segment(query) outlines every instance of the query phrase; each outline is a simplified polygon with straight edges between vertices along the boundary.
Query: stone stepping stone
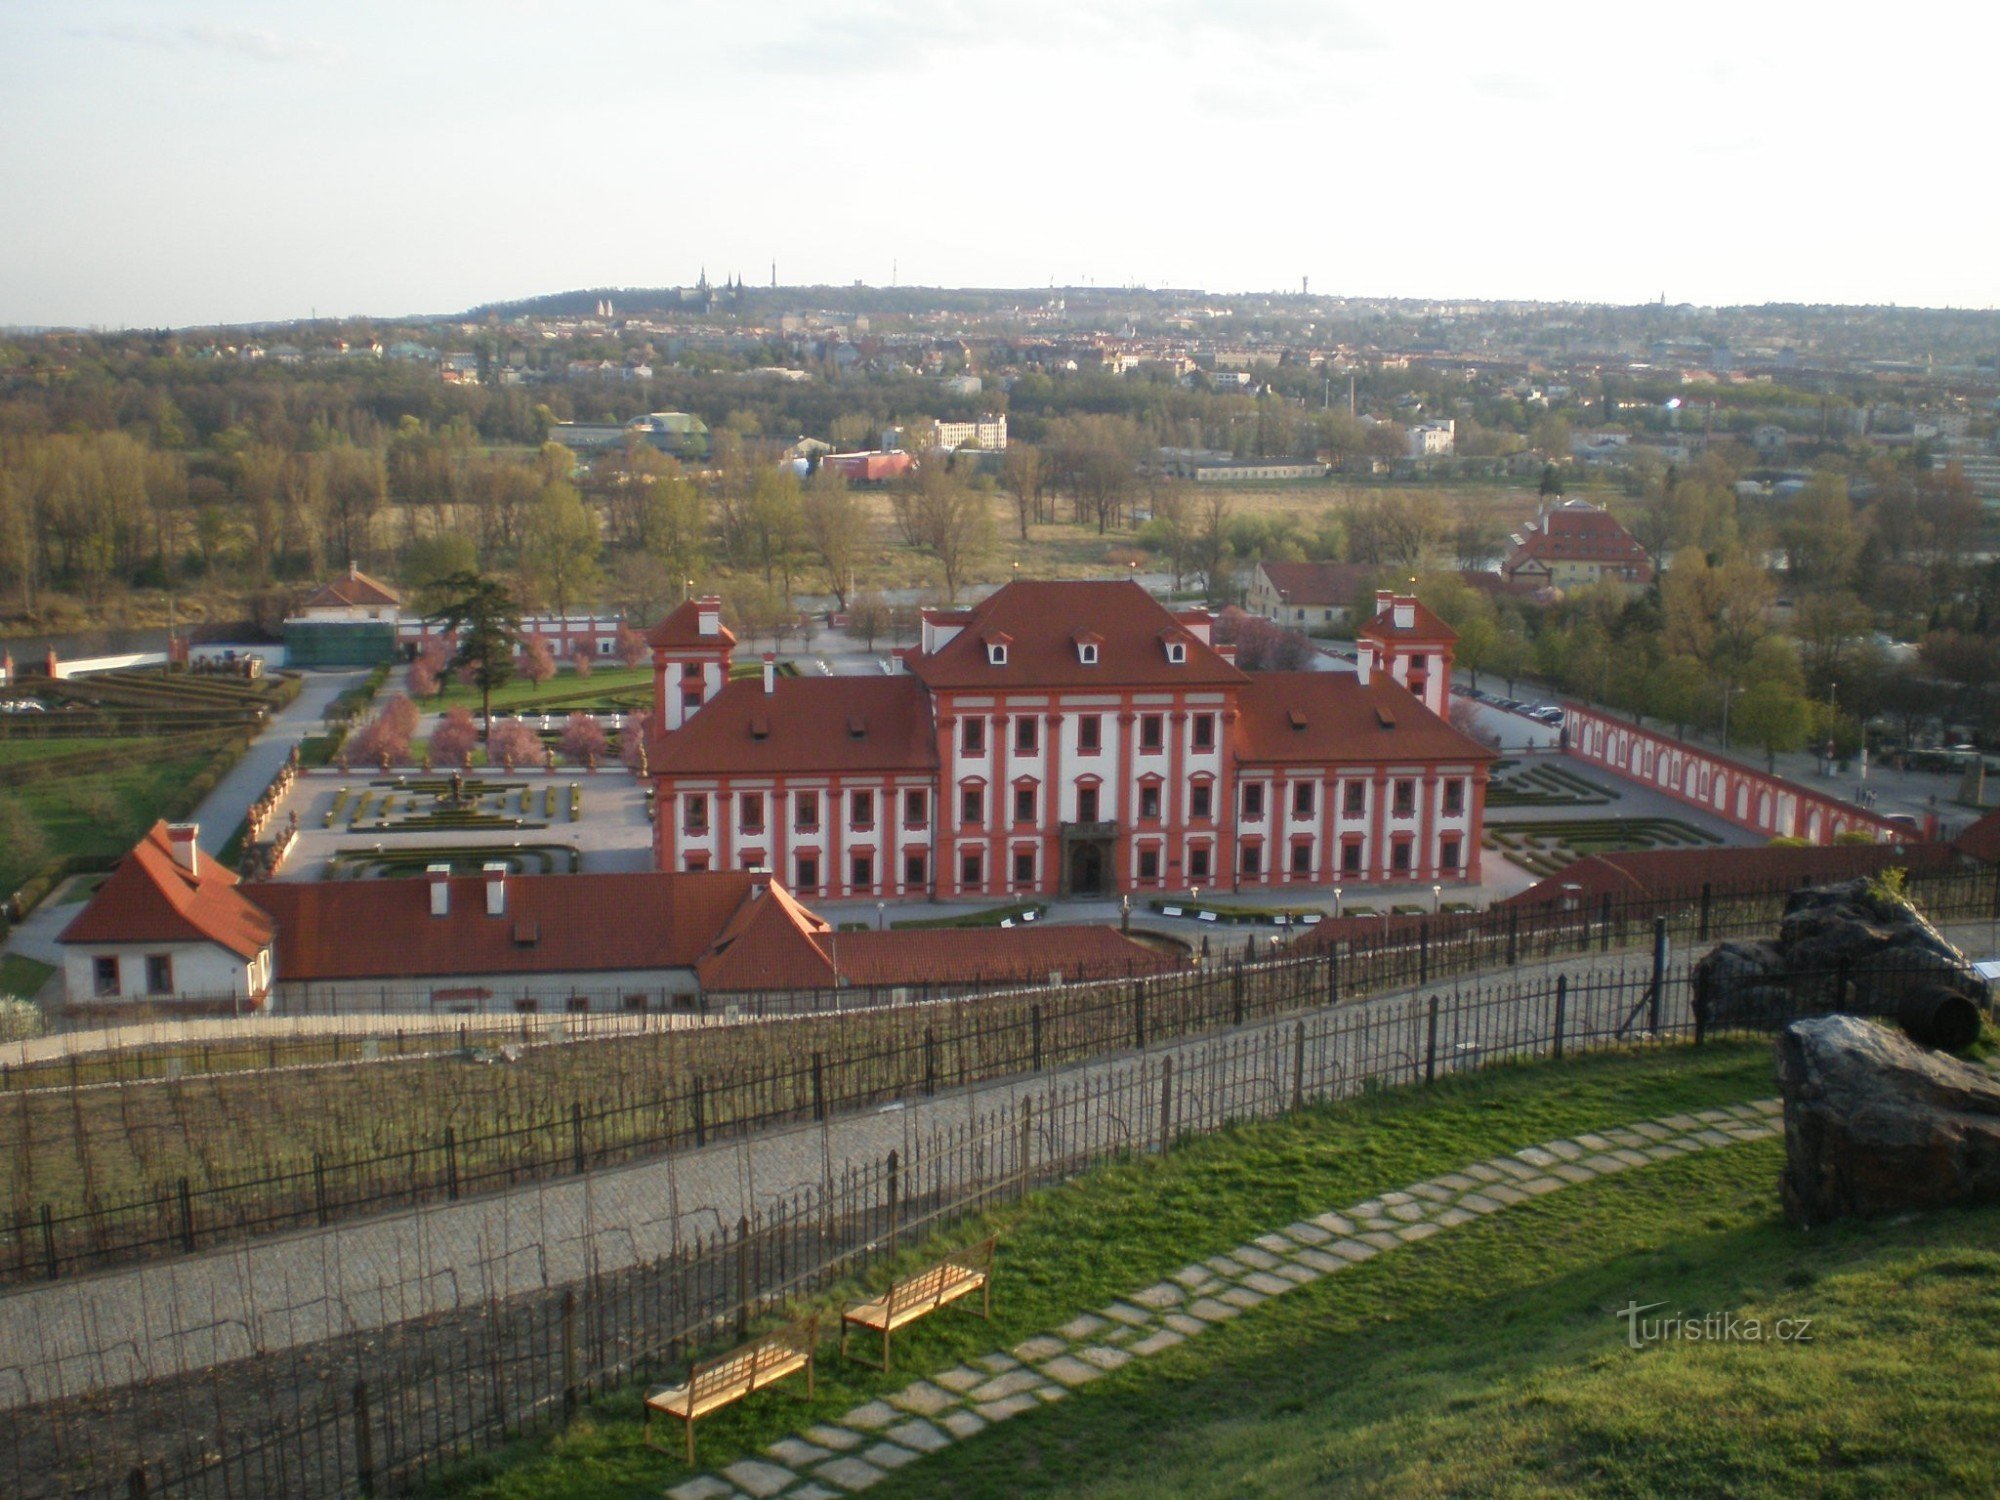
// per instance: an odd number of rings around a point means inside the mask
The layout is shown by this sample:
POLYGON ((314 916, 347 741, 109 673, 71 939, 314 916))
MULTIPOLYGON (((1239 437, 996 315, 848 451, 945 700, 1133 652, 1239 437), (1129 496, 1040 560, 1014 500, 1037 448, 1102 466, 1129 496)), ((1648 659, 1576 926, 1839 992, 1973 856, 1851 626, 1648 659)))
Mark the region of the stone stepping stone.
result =
POLYGON ((757 1500, 776 1495, 795 1481, 798 1476, 789 1469, 757 1460, 743 1460, 723 1468, 720 1473, 740 1490, 757 1500))
POLYGON ((1490 1185, 1487 1189, 1485 1196, 1498 1201, 1502 1206, 1514 1206, 1526 1201, 1529 1195, 1516 1186, 1503 1182, 1490 1185))
POLYGON ((941 1419, 943 1427, 954 1439, 963 1440, 972 1436, 985 1429, 988 1424, 987 1420, 974 1411, 961 1410, 948 1413, 941 1419))
POLYGON ((1438 1223, 1426 1221, 1408 1225, 1401 1230, 1398 1237, 1405 1242, 1413 1242, 1426 1238, 1438 1232, 1438 1223))
POLYGON ((1070 1392, 1067 1388, 1060 1385, 1051 1384, 1039 1388, 1034 1394, 1043 1404, 1053 1404, 1068 1397, 1070 1392))
POLYGON ((1066 1350, 1069 1346, 1067 1340, 1050 1335, 1041 1335, 1027 1340, 1015 1346, 1009 1351, 1012 1356, 1025 1362, 1034 1362, 1049 1358, 1066 1350))
POLYGON ((1293 1284, 1272 1273, 1259 1271, 1244 1278, 1243 1286, 1266 1296, 1279 1296, 1292 1289, 1293 1284))
POLYGON ((1572 1161, 1581 1159, 1586 1153, 1582 1147, 1569 1140, 1546 1142, 1546 1149, 1563 1160, 1572 1161))
POLYGON ((1346 1218, 1336 1213, 1328 1213, 1317 1216, 1311 1223, 1325 1230, 1332 1236, 1343 1236, 1353 1234, 1355 1226, 1346 1218))
POLYGON ((998 1374, 1020 1368, 1021 1362, 1003 1353, 993 1353, 976 1357, 970 1362, 994 1374, 998 1374))
POLYGON ((1659 1118, 1658 1123, 1672 1131, 1684 1133, 1698 1128, 1700 1122, 1692 1116, 1685 1114, 1678 1114, 1659 1118))
POLYGON ((1768 1098, 1750 1102, 1749 1107, 1759 1115, 1767 1117, 1775 1117, 1782 1114, 1782 1100, 1773 1098, 1768 1098))
POLYGON ((1720 1108, 1710 1108, 1696 1112, 1695 1117, 1698 1121, 1708 1124, 1717 1124, 1727 1121, 1730 1117, 1728 1112, 1720 1108))
POLYGON ((1059 1327, 1056 1332, 1067 1340, 1076 1341, 1088 1338, 1108 1326, 1104 1319, 1086 1313, 1059 1327))
POLYGON ((901 1419, 902 1413, 881 1400, 873 1400, 847 1413, 841 1420, 842 1425, 864 1431, 878 1431, 901 1419))
POLYGON ((1426 1217, 1430 1210, 1430 1206, 1422 1203, 1407 1203, 1392 1206, 1389 1211, 1391 1217, 1404 1223, 1412 1223, 1426 1217))
POLYGON ((1477 1182, 1469 1176, 1458 1173, 1450 1173, 1436 1179, 1437 1183, 1455 1193, 1461 1193, 1472 1189, 1477 1186, 1477 1182))
POLYGON ((1580 1134, 1574 1138, 1576 1143, 1591 1152, 1604 1152, 1611 1148, 1612 1143, 1603 1136, 1592 1133, 1590 1134, 1580 1134))
POLYGON ((1638 1134, 1633 1129, 1620 1129, 1607 1132, 1607 1138, 1614 1147, 1633 1148, 1643 1147, 1647 1142, 1646 1138, 1638 1134))
POLYGON ((1128 1351, 1120 1348, 1100 1346, 1093 1346, 1080 1351, 1080 1357, 1104 1370, 1114 1370, 1131 1361, 1133 1357, 1128 1351))
POLYGON ((1348 1239, 1336 1242, 1328 1247, 1330 1253, 1343 1259, 1349 1263, 1357 1263, 1368 1260, 1378 1253, 1382 1247, 1367 1243, 1361 1240, 1348 1239))
POLYGON ((1398 1225, 1400 1221, 1381 1216, 1369 1216, 1359 1220, 1362 1229, 1378 1232, 1389 1232, 1394 1230, 1398 1225))
POLYGON ((884 1441, 876 1444, 864 1451, 863 1459, 885 1470, 898 1468, 916 1459, 920 1454, 896 1444, 884 1441))
POLYGON ((1531 1178, 1522 1184, 1523 1188, 1529 1194, 1538 1196, 1558 1190, 1565 1185, 1563 1178, 1549 1176, 1531 1178))
POLYGON ((703 1475, 665 1491, 667 1500, 714 1500, 731 1492, 732 1485, 712 1475, 703 1475))
POLYGON ((1198 1335, 1206 1330, 1209 1324, 1189 1313, 1169 1313, 1162 1320, 1168 1329, 1189 1337, 1198 1335))
MULTIPOLYGON (((891 1404, 903 1410, 921 1416, 931 1416, 958 1404, 960 1396, 928 1381, 918 1381, 903 1390, 884 1398, 891 1404)), ((1064 1347, 1060 1340, 1030 1340, 1031 1343, 1047 1342, 1054 1345, 1053 1353, 1064 1347)))
POLYGON ((1661 1125, 1650 1122, 1640 1122, 1629 1127, 1631 1133, 1642 1138, 1646 1141, 1660 1141, 1666 1139, 1673 1133, 1661 1125))
POLYGON ((935 1383, 955 1393, 963 1394, 984 1381, 987 1377, 982 1373, 963 1366, 959 1366, 932 1377, 935 1383))
POLYGON ((885 1471, 862 1458, 850 1455, 835 1459, 821 1465, 814 1473, 817 1478, 831 1483, 846 1491, 863 1491, 883 1479, 885 1471))
POLYGON ((1254 1247, 1241 1247, 1232 1252, 1233 1258, 1252 1270, 1268 1270, 1278 1263, 1277 1257, 1254 1247))
POLYGON ((1428 1200, 1433 1203, 1445 1203, 1450 1201, 1453 1195, 1452 1191, 1439 1183, 1427 1182, 1414 1185, 1410 1192, 1416 1197, 1428 1200))
POLYGON ((1213 1298, 1201 1298, 1191 1305, 1190 1312, 1196 1316, 1208 1322, 1221 1322, 1238 1316, 1241 1309, 1213 1298))
POLYGON ((1241 1275, 1247 1267, 1226 1256, 1217 1256, 1209 1259, 1205 1264, 1217 1276, 1232 1279, 1241 1275))
POLYGON ((1381 1194, 1379 1200, 1383 1205, 1391 1207, 1402 1204, 1406 1204, 1412 1201, 1412 1193, 1405 1191, 1393 1191, 1381 1194))
POLYGON ((1706 1128, 1693 1133, 1692 1139, 1704 1145, 1711 1146, 1722 1146, 1730 1143, 1731 1138, 1720 1130, 1715 1128, 1706 1128))
POLYGON ((1206 1285, 1216 1280, 1215 1274, 1205 1266, 1194 1265, 1186 1267, 1172 1274, 1170 1279, 1190 1289, 1206 1285))
POLYGON ((1333 1254, 1314 1249, 1300 1251, 1295 1258, 1302 1266, 1307 1267, 1317 1273, 1330 1273, 1342 1269, 1351 1262, 1333 1254))
POLYGON ((1301 1221, 1286 1227, 1283 1234, 1296 1243, 1310 1247, 1322 1244, 1333 1236, 1333 1231, 1314 1224, 1301 1221))
POLYGON ((1132 1345, 1132 1353, 1143 1357, 1155 1354, 1186 1341, 1182 1333, 1169 1329, 1163 1329, 1132 1345))
POLYGON ((1044 1364, 1043 1371, 1050 1378, 1066 1386, 1073 1387, 1101 1377, 1105 1372, 1104 1368, 1073 1356, 1065 1355, 1044 1364))
POLYGON ((1102 1336, 1105 1341, 1117 1344, 1124 1344, 1140 1335, 1141 1329, 1122 1324, 1106 1331, 1102 1336))
POLYGON ((785 1493, 784 1500, 839 1500, 839 1492, 809 1480, 801 1486, 785 1493))
POLYGON ((1022 1412, 1035 1408, 1038 1404, 1034 1396, 1026 1394, 1015 1394, 996 1401, 980 1403, 973 1408, 979 1416, 990 1423, 1004 1421, 1022 1412))
POLYGON ((1598 1175, 1596 1171, 1580 1164, 1565 1162, 1552 1169, 1554 1175, 1573 1185, 1592 1180, 1598 1175))
POLYGON ((1527 1147, 1516 1152, 1515 1156, 1520 1161, 1537 1168, 1546 1168, 1553 1165, 1558 1158, 1550 1151, 1539 1147, 1527 1147))
POLYGON ((1121 1302, 1112 1304, 1100 1310, 1102 1316, 1130 1326, 1138 1326, 1148 1324, 1152 1321, 1152 1314, 1140 1308, 1121 1302))
POLYGON ((928 1422, 917 1418, 888 1429, 884 1435, 886 1439, 918 1453, 931 1453, 948 1446, 952 1440, 947 1434, 928 1422))
POLYGON ((1351 1206, 1347 1211, 1351 1215, 1357 1218, 1380 1217, 1383 1213, 1385 1205, 1381 1199, 1371 1199, 1351 1206))
MULTIPOLYGON (((1539 1168, 1524 1161, 1504 1158, 1496 1161, 1494 1165, 1506 1177, 1518 1182, 1531 1179, 1539 1175, 1539 1168)), ((1549 1156, 1548 1161, 1553 1162, 1554 1158, 1549 1156)))
POLYGON ((1179 1287, 1163 1282, 1135 1294, 1129 1299, 1132 1303, 1156 1311, 1179 1305, 1184 1299, 1184 1294, 1179 1287))
POLYGON ((1649 1164, 1649 1159, 1641 1150, 1626 1148, 1619 1148, 1611 1154, 1627 1166, 1644 1166, 1649 1164))
POLYGON ((1363 1243, 1374 1246, 1378 1250, 1394 1249, 1400 1242, 1395 1234, 1385 1230, 1366 1232, 1356 1237, 1363 1243))
POLYGON ((1478 1216, 1463 1209, 1454 1207, 1446 1209, 1437 1216, 1436 1223, 1440 1228, 1450 1228, 1472 1221, 1478 1216))
POLYGON ((816 1425, 805 1429, 801 1435, 808 1442, 830 1450, 847 1451, 859 1447, 863 1440, 858 1434, 841 1427, 826 1425, 816 1425))
POLYGON ((1485 1214, 1499 1211, 1505 1206, 1487 1193, 1469 1193, 1459 1200, 1460 1208, 1476 1214, 1485 1214))
POLYGON ((1646 1153, 1654 1162, 1664 1161, 1672 1159, 1686 1153, 1684 1148, 1676 1144, 1669 1143, 1649 1148, 1646 1153))
POLYGON ((767 1446, 763 1451, 769 1457, 793 1469, 803 1469, 814 1463, 835 1456, 833 1451, 797 1437, 790 1437, 767 1446))
POLYGON ((1502 1175, 1496 1168, 1485 1163, 1476 1163, 1464 1169, 1463 1175, 1477 1182, 1490 1184, 1499 1181, 1502 1175))
POLYGON ((1016 1368, 995 1377, 968 1393, 969 1399, 979 1403, 989 1403, 1032 1389, 1041 1383, 1040 1377, 1032 1369, 1016 1368))
POLYGON ((1247 1309, 1256 1306, 1268 1298, 1264 1295, 1240 1286, 1223 1292, 1218 1300, 1228 1305, 1232 1305, 1240 1309, 1247 1309))
POLYGON ((1628 1164, 1610 1154, 1599 1154, 1587 1157, 1581 1165, 1600 1174, 1616 1173, 1625 1169, 1628 1164))
MULTIPOLYGON (((1269 1276, 1280 1278, 1295 1285, 1303 1284, 1317 1278, 1318 1272, 1293 1262, 1280 1264, 1269 1276)), ((1247 1277, 1246 1284, 1254 1284, 1247 1277)))

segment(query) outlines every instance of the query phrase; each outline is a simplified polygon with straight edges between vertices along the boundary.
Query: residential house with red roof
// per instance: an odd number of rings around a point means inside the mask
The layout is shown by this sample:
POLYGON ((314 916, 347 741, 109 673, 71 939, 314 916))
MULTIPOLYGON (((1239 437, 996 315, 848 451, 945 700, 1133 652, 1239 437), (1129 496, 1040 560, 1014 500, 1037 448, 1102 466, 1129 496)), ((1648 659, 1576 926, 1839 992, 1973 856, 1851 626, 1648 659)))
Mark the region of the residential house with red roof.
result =
POLYGON ((1453 632, 1414 599, 1380 594, 1353 672, 1244 673, 1213 640, 1207 612, 1169 610, 1132 581, 1109 582, 1013 582, 970 609, 926 612, 920 644, 901 654, 903 673, 887 678, 776 678, 727 682, 728 642, 680 627, 655 633, 656 702, 648 762, 657 782, 656 860, 662 870, 767 869, 807 899, 1105 895, 1179 890, 1475 880, 1489 752, 1445 721, 1453 632))
POLYGON ((1599 582, 1612 582, 1634 587, 1650 584, 1655 574, 1652 561, 1634 537, 1610 513, 1580 500, 1567 500, 1548 507, 1514 539, 1514 545, 1502 565, 1503 575, 1511 582, 1539 587, 1571 588, 1599 582))
POLYGON ((230 1011, 264 1009, 271 989, 275 928, 268 914, 248 898, 236 875, 200 851, 195 825, 157 822, 104 881, 85 908, 61 933, 66 994, 73 1006, 170 1000, 195 994, 230 1011))

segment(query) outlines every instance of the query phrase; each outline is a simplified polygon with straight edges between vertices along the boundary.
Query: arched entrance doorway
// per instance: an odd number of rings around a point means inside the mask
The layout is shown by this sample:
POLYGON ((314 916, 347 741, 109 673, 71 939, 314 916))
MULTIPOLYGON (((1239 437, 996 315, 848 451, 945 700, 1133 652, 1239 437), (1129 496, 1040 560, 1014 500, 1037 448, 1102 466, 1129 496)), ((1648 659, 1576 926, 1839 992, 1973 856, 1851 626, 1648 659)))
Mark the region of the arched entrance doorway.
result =
POLYGON ((1071 848, 1067 871, 1067 894, 1074 896, 1100 896, 1107 893, 1107 865, 1106 852, 1100 842, 1076 842, 1071 848))

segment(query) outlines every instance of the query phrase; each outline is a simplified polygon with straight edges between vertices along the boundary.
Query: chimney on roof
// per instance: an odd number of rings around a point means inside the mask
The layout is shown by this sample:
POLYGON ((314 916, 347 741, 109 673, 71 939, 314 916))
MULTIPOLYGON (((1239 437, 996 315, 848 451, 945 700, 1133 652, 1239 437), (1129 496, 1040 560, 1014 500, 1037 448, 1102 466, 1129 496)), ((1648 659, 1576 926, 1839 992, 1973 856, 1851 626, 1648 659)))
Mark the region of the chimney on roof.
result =
POLYGON ((1396 629, 1411 629, 1415 628, 1414 610, 1417 601, 1413 598, 1396 600, 1393 609, 1393 623, 1396 629))
POLYGON ((716 595, 704 595, 697 602, 697 634, 704 637, 716 636, 720 634, 721 599, 716 595))
POLYGON ((449 880, 451 869, 450 863, 435 863, 425 866, 428 881, 430 913, 436 918, 449 915, 449 880))
POLYGON ((1374 666, 1375 645, 1366 639, 1357 642, 1356 661, 1356 674, 1360 684, 1365 687, 1369 684, 1374 666))
POLYGON ((1386 589, 1377 589, 1375 596, 1376 608, 1378 614, 1390 608, 1394 599, 1393 591, 1386 589))
POLYGON ((350 559, 349 572, 350 579, 359 579, 359 575, 358 564, 350 559))
POLYGON ((763 655, 762 685, 764 694, 768 696, 774 694, 775 684, 775 653, 766 651, 763 655))
POLYGON ((198 825, 193 823, 169 824, 167 831, 169 846, 176 864, 192 876, 198 876, 200 872, 200 854, 198 844, 198 825))
POLYGON ((497 917, 506 915, 507 908, 506 885, 508 866, 505 862, 484 862, 482 869, 485 879, 486 911, 488 916, 497 917))

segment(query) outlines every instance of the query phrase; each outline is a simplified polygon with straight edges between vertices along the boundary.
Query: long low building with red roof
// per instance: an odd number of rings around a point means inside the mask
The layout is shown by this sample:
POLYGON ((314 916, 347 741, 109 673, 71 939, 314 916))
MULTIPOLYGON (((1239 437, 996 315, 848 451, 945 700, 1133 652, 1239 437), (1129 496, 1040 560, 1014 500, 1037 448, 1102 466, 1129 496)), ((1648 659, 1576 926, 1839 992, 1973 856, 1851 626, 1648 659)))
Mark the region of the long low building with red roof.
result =
POLYGON ((806 899, 1086 896, 1185 890, 1477 881, 1485 783, 1493 754, 1446 721, 1454 633, 1416 599, 1380 593, 1353 672, 1245 673, 1214 639, 1207 612, 1169 610, 1134 583, 1020 581, 966 610, 926 612, 920 645, 901 654, 902 674, 883 678, 780 678, 728 681, 734 639, 720 623, 720 600, 689 601, 651 633, 657 690, 647 755, 656 784, 656 861, 663 871, 768 870, 806 899))
POLYGON ((741 871, 516 875, 497 862, 476 875, 454 875, 441 865, 420 878, 245 883, 199 852, 192 826, 162 823, 130 852, 62 936, 69 1001, 78 1008, 138 1003, 197 1012, 656 1010, 694 1007, 714 995, 757 996, 762 1009, 794 996, 807 1004, 835 990, 947 992, 1000 985, 1144 976, 1179 967, 1186 954, 1173 944, 1136 941, 1109 927, 1038 923, 1002 928, 839 933, 770 878, 741 871))

